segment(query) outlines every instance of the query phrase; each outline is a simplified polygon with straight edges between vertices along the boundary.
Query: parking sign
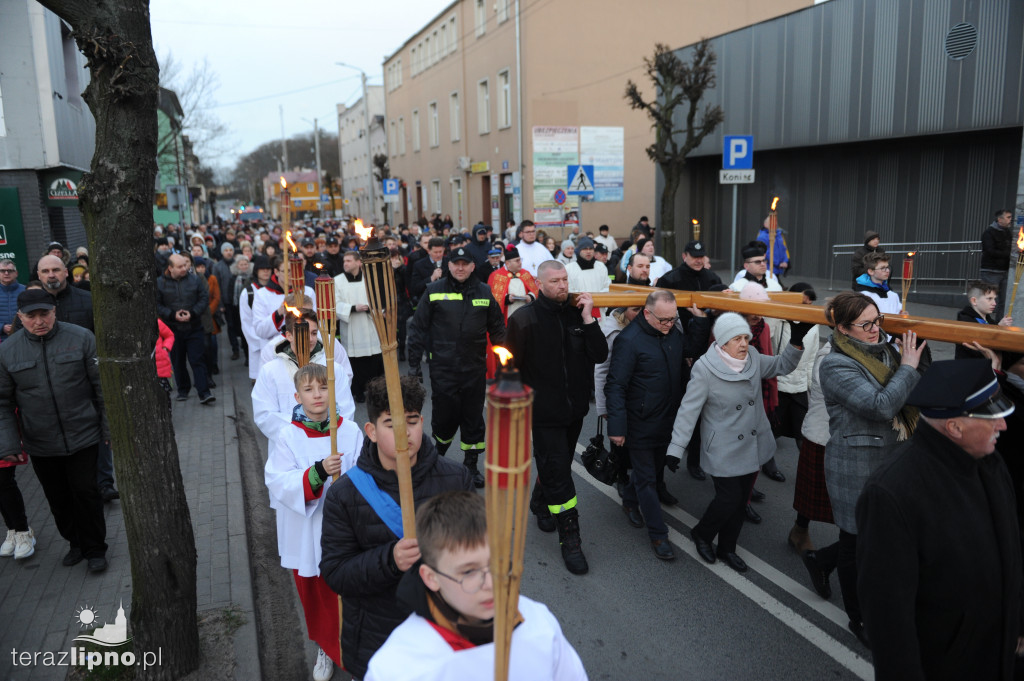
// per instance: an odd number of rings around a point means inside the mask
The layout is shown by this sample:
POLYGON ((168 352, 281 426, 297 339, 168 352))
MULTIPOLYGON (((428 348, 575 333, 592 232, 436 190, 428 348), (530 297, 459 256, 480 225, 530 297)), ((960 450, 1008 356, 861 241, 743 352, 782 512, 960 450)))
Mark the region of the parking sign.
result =
POLYGON ((724 136, 723 140, 723 153, 722 168, 726 170, 748 170, 753 168, 753 135, 748 136, 724 136))

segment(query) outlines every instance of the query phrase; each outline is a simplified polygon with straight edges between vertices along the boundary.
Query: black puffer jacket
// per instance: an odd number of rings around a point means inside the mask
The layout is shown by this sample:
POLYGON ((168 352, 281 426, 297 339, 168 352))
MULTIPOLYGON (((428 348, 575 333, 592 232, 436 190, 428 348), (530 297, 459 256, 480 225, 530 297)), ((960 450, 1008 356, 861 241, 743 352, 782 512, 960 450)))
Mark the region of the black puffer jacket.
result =
POLYGON ((79 326, 94 332, 94 325, 92 301, 90 292, 69 284, 55 295, 56 315, 58 321, 65 322, 79 326))
POLYGON ((408 347, 410 366, 418 365, 423 349, 428 350, 432 384, 443 389, 456 389, 464 385, 466 375, 477 376, 486 371, 486 351, 488 335, 492 344, 504 343, 506 333, 504 316, 489 287, 471 276, 462 284, 449 275, 427 286, 409 326, 408 347))
POLYGON ((209 301, 209 293, 206 281, 194 273, 188 273, 182 279, 176 280, 165 274, 158 279, 156 292, 158 316, 174 331, 181 332, 200 326, 203 313, 208 311, 209 301), (175 313, 185 308, 192 313, 189 322, 182 324, 175 319, 175 313))
POLYGON ((521 371, 523 382, 536 390, 533 411, 534 425, 550 427, 565 427, 585 416, 589 408, 595 365, 604 362, 608 354, 607 344, 598 322, 584 324, 580 309, 565 303, 560 304, 539 293, 537 300, 515 311, 509 320, 506 345, 513 354, 515 366, 521 371))
MULTIPOLYGON (((344 666, 356 679, 364 676, 370 659, 391 633, 412 611, 397 601, 396 592, 402 574, 393 561, 393 550, 398 538, 379 517, 347 476, 342 476, 327 492, 322 526, 320 574, 332 589, 343 597, 343 619, 341 639, 344 666)), ((424 436, 412 474, 414 498, 417 506, 443 491, 473 490, 472 478, 464 466, 439 456, 431 439, 424 436)), ((366 438, 356 466, 373 476, 379 488, 398 502, 399 496, 397 474, 381 466, 375 443, 366 438)))
POLYGON ((66 456, 104 440, 109 440, 109 431, 104 413, 95 339, 92 333, 76 325, 58 321, 49 333, 41 337, 22 329, 0 344, 0 457, 20 453, 22 442, 26 452, 34 456, 66 456))
POLYGON ((707 351, 711 328, 708 318, 691 318, 685 335, 675 327, 666 335, 653 328, 642 313, 615 338, 605 389, 609 436, 626 436, 628 446, 639 449, 665 446, 670 442, 673 424, 690 376, 690 368, 684 358, 698 358, 707 351))
POLYGON ((1011 249, 1011 229, 1001 227, 994 221, 982 234, 982 257, 979 269, 987 270, 1002 271, 1008 271, 1011 249))

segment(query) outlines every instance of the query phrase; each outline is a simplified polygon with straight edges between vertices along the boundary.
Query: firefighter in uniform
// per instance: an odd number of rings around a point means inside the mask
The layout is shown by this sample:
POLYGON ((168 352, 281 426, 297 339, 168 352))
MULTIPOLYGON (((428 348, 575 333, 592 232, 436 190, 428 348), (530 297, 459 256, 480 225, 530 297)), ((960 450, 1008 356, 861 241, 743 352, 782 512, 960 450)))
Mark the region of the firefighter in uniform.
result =
POLYGON ((408 354, 411 375, 421 376, 420 359, 425 348, 428 352, 432 400, 431 430, 439 453, 443 456, 453 441, 457 430, 461 430, 460 438, 466 467, 471 470, 476 488, 484 487, 484 479, 476 464, 485 447, 485 428, 483 412, 485 393, 486 353, 489 335, 491 344, 502 344, 506 335, 504 316, 489 287, 474 276, 474 261, 467 248, 459 247, 450 253, 447 275, 427 286, 408 327, 408 354))

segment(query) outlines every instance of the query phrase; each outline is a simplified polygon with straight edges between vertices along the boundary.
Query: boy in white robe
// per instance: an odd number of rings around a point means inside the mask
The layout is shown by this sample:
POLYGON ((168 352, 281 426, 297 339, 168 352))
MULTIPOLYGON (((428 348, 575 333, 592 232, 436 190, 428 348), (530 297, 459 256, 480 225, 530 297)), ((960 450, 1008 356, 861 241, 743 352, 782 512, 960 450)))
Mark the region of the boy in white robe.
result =
MULTIPOLYGON (((417 569, 408 570, 399 586, 398 597, 414 610, 371 659, 364 681, 457 681, 494 679, 494 600, 484 498, 474 492, 456 491, 438 494, 417 509, 416 530, 422 558, 417 569)), ((520 595, 518 607, 520 619, 513 632, 509 681, 584 681, 588 678, 578 655, 562 633, 557 620, 544 605, 520 595)))
POLYGON ((294 380, 296 404, 289 424, 281 414, 273 416, 285 422, 270 441, 265 477, 272 507, 276 510, 278 546, 282 567, 292 570, 305 615, 308 637, 320 647, 314 669, 314 680, 327 681, 334 672, 333 664, 341 664, 340 635, 340 616, 337 597, 319 574, 324 491, 331 485, 331 476, 344 473, 354 465, 362 446, 363 431, 350 420, 338 417, 337 454, 332 454, 329 432, 327 376, 325 366, 308 364, 296 372, 294 380))

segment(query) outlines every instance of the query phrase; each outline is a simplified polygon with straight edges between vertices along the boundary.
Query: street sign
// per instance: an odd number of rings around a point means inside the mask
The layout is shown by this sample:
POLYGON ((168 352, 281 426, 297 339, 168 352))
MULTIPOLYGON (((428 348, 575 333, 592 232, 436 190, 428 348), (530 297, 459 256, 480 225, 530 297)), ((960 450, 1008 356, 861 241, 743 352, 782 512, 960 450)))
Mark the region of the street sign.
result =
POLYGON ((399 193, 399 180, 396 178, 383 179, 383 194, 386 196, 397 196, 399 193))
POLYGON ((723 159, 722 168, 728 170, 748 170, 753 168, 753 136, 724 136, 723 140, 723 159))
POLYGON ((592 199, 594 195, 594 165, 569 165, 567 168, 568 183, 567 184, 567 194, 571 196, 584 196, 592 199))
POLYGON ((554 194, 554 202, 560 206, 564 204, 566 200, 566 192, 561 189, 557 189, 554 194))
POLYGON ((720 184, 751 184, 755 182, 755 170, 728 170, 722 169, 720 172, 720 184))

